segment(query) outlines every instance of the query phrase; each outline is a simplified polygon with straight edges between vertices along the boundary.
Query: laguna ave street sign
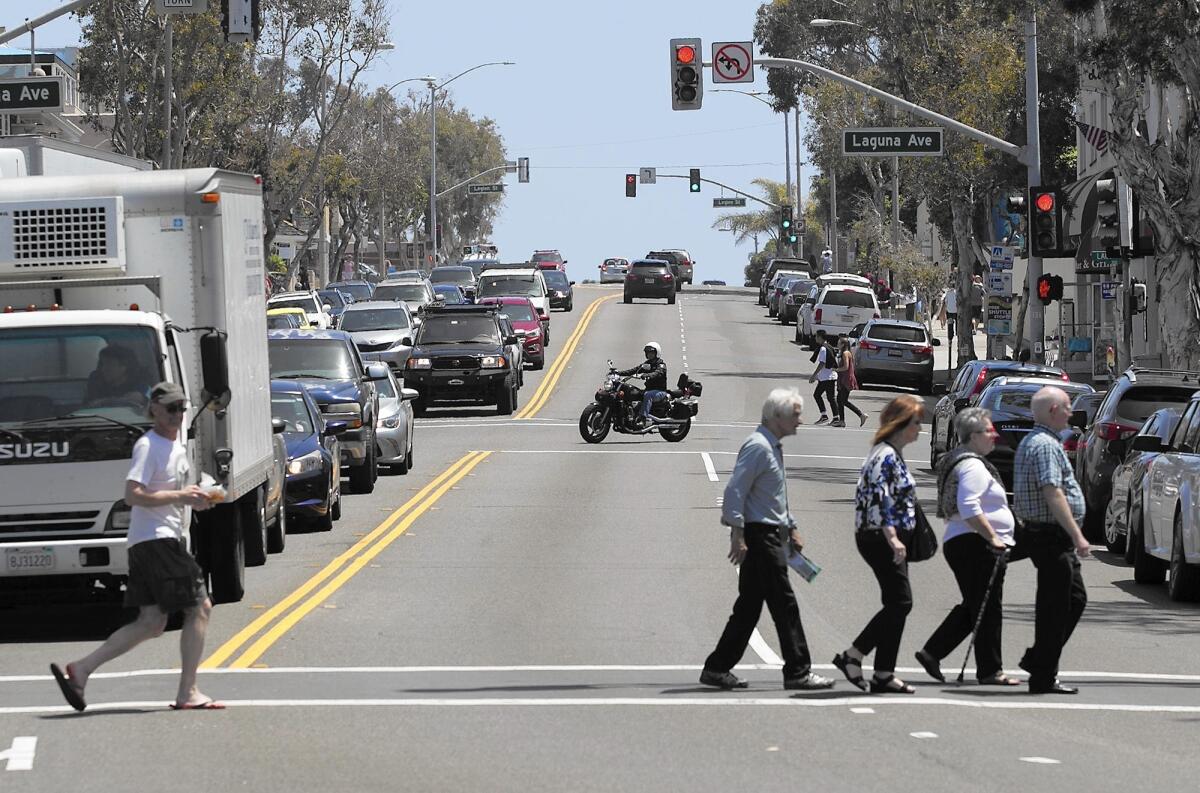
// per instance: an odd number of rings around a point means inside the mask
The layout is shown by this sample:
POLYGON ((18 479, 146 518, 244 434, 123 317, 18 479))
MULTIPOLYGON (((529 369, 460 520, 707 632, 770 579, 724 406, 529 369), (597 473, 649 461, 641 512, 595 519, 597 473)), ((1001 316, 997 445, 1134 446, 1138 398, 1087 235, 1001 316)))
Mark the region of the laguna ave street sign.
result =
POLYGON ((847 156, 941 156, 943 152, 943 129, 939 127, 925 128, 868 128, 843 130, 842 153, 847 156))
POLYGON ((33 110, 61 112, 64 108, 63 93, 63 77, 34 77, 0 80, 0 113, 8 113, 33 110))

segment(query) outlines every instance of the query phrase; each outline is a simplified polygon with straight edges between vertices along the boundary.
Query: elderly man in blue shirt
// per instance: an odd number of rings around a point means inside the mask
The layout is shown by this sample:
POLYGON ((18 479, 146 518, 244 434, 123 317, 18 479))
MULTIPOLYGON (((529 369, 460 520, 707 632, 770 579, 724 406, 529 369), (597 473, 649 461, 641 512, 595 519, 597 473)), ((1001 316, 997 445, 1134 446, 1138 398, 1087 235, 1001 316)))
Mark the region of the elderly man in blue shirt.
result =
POLYGON ((707 657, 699 682, 722 689, 746 688, 749 683, 730 672, 743 655, 766 602, 775 623, 784 659, 784 688, 791 690, 815 690, 832 688, 833 681, 812 672, 809 653, 794 592, 788 577, 787 546, 799 551, 803 545, 788 507, 785 467, 780 439, 795 434, 801 421, 803 401, 797 389, 773 389, 762 408, 762 423, 742 445, 733 472, 724 492, 721 521, 731 529, 730 561, 739 567, 739 593, 729 619, 715 650, 707 657))

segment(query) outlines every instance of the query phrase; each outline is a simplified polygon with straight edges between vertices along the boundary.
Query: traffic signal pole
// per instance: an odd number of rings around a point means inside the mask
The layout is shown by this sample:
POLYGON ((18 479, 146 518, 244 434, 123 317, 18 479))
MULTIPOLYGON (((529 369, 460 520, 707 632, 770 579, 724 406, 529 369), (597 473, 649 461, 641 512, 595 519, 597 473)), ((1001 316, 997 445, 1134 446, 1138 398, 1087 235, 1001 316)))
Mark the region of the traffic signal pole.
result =
MULTIPOLYGON (((1024 150, 1027 169, 1027 190, 1041 184, 1040 159, 1040 133, 1037 37, 1035 10, 1031 7, 1025 27, 1026 67, 1026 98, 1027 144, 1024 150)), ((1044 361, 1045 313, 1040 300, 1036 300, 1038 278, 1043 274, 1043 262, 1041 256, 1033 256, 1031 239, 1027 244, 1027 309, 1029 313, 1029 337, 1032 344, 1032 361, 1044 361)), ((1059 330, 1060 337, 1059 344, 1061 350, 1063 342, 1061 320, 1059 330)), ((1033 207, 1029 216, 1032 220, 1033 207)))

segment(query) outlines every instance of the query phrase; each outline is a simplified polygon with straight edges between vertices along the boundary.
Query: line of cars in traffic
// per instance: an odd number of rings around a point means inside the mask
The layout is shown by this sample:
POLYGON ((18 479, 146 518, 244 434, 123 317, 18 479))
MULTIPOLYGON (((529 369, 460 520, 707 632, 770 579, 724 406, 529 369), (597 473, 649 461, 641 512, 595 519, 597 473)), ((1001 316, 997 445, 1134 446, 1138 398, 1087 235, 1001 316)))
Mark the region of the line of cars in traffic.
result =
POLYGON ((689 252, 683 249, 664 249, 650 252, 641 259, 632 260, 617 257, 605 259, 599 266, 599 284, 622 283, 624 303, 630 303, 635 299, 665 299, 668 304, 674 304, 676 293, 682 290, 684 283, 693 284, 695 261, 689 252))

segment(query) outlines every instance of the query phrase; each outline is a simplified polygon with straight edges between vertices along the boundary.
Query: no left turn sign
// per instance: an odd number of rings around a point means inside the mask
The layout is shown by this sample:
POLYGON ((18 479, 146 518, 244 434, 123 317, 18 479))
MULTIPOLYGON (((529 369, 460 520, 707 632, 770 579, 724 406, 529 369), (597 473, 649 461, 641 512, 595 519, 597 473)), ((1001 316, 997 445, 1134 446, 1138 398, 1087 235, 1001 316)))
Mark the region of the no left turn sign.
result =
POLYGON ((753 65, 753 46, 751 41, 743 42, 713 42, 712 47, 712 66, 714 83, 750 83, 754 82, 753 65))

